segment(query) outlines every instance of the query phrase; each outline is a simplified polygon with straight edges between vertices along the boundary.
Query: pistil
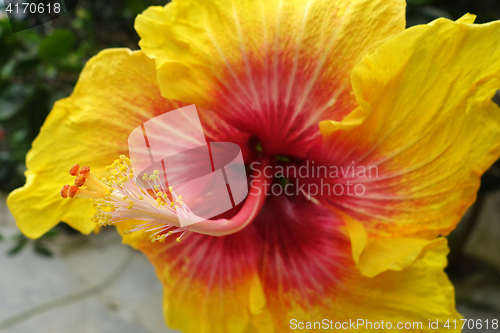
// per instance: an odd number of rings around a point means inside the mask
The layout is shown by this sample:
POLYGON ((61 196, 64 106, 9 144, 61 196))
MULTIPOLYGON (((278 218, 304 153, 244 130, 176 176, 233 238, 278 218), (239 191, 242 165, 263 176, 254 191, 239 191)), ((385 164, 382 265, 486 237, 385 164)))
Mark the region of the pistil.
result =
POLYGON ((183 219, 199 218, 195 216, 182 200, 182 196, 177 194, 172 187, 167 188, 160 180, 159 173, 156 169, 152 175, 144 174, 141 181, 134 172, 131 160, 123 155, 110 166, 105 169, 112 174, 109 178, 100 180, 91 173, 90 168, 76 165, 70 169, 70 174, 76 177, 74 185, 66 185, 60 190, 63 198, 83 197, 91 199, 96 210, 91 220, 101 226, 111 225, 133 219, 138 223, 124 233, 140 232, 149 236, 152 242, 158 241, 164 242, 166 238, 179 233, 178 242, 188 230, 204 234, 216 236, 223 236, 240 231, 254 220, 264 203, 268 187, 264 186, 266 178, 263 169, 269 164, 265 162, 260 164, 260 170, 256 170, 252 177, 251 187, 247 198, 239 212, 232 219, 203 220, 183 228, 179 222, 179 216, 183 219))

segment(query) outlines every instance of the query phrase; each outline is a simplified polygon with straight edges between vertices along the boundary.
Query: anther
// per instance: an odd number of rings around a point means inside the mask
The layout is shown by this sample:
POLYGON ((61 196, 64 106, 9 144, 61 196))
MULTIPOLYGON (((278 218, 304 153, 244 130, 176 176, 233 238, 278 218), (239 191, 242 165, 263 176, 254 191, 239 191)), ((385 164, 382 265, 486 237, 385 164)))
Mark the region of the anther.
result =
POLYGON ((76 165, 72 166, 69 171, 70 175, 74 176, 78 176, 79 175, 79 171, 80 167, 77 163, 76 165))
POLYGON ((61 195, 63 198, 67 198, 69 193, 70 185, 64 185, 61 190, 61 195))
POLYGON ((76 194, 79 189, 79 187, 75 186, 70 186, 68 192, 68 196, 71 198, 73 198, 76 194))
POLYGON ((80 187, 84 185, 86 179, 86 175, 81 175, 76 177, 74 185, 78 187, 80 187))
POLYGON ((90 168, 88 166, 85 166, 81 167, 79 171, 80 175, 85 175, 90 172, 90 168))

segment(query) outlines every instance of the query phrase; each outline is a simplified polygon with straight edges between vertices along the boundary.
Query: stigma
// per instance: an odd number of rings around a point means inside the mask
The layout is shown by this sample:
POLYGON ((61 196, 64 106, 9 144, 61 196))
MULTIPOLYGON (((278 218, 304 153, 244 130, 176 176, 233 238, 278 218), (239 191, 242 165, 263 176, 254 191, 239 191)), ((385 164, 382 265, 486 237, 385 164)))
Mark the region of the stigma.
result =
POLYGON ((61 188, 61 196, 65 198, 73 198, 77 197, 90 199, 93 203, 95 212, 91 220, 100 226, 106 226, 134 219, 137 223, 123 233, 128 234, 135 232, 140 232, 144 235, 149 235, 152 242, 165 242, 166 238, 178 234, 177 241, 179 242, 189 228, 180 226, 179 218, 188 219, 194 215, 182 200, 182 196, 176 194, 172 187, 161 181, 158 170, 154 170, 152 176, 145 173, 139 178, 134 172, 131 161, 128 157, 122 155, 105 169, 111 176, 100 180, 92 174, 89 167, 85 166, 74 165, 68 172, 75 177, 74 185, 66 185, 61 188))

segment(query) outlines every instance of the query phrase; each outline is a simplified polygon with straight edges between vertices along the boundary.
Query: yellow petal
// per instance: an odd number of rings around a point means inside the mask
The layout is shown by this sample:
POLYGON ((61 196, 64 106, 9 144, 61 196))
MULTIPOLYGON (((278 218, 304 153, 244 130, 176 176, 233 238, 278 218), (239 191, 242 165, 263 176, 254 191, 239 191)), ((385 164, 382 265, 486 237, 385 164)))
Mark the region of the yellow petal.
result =
POLYGON ((434 247, 436 243, 442 242, 441 238, 431 239, 396 237, 387 238, 383 237, 369 237, 363 225, 359 222, 345 216, 346 227, 351 240, 352 248, 352 255, 357 267, 362 274, 368 277, 373 277, 384 271, 389 270, 399 271, 409 266, 423 253, 427 250, 434 247))
MULTIPOLYGON (((459 324, 461 316, 455 311, 454 289, 443 270, 447 263, 446 258, 448 251, 447 243, 445 238, 441 238, 433 247, 422 253, 421 257, 406 268, 400 271, 387 271, 373 278, 359 276, 351 281, 353 291, 350 299, 358 299, 346 311, 338 310, 344 313, 344 318, 358 318, 360 313, 365 315, 363 319, 374 322, 379 318, 383 318, 393 323, 393 331, 410 331, 406 329, 396 330, 398 322, 422 322, 421 330, 414 330, 421 332, 436 332, 428 326, 429 320, 434 321, 439 320, 439 327, 442 331, 447 319, 451 322, 456 319, 459 324)), ((450 331, 455 332, 460 332, 460 325, 455 329, 452 323, 450 331)), ((374 332, 379 331, 375 329, 367 329, 362 331, 374 332)), ((349 291, 344 295, 349 298, 349 291)))
POLYGON ((248 228, 238 233, 223 237, 215 237, 192 233, 187 233, 179 244, 175 240, 175 236, 168 238, 163 244, 153 243, 144 237, 135 242, 135 246, 145 254, 155 267, 159 279, 164 286, 164 314, 168 326, 186 333, 213 332, 229 332, 233 333, 244 332, 273 332, 272 326, 257 268, 260 247, 255 247, 255 232, 248 228))
MULTIPOLYGON (((311 325, 320 322, 315 328, 334 329, 336 324, 339 331, 368 332, 379 332, 383 320, 386 329, 396 332, 435 332, 429 326, 429 318, 434 322, 438 320, 440 329, 444 329, 444 324, 449 320, 452 332, 460 332, 460 316, 455 309, 454 289, 443 270, 447 263, 446 258, 448 249, 445 237, 441 238, 423 250, 405 269, 385 271, 374 277, 363 276, 352 263, 347 265, 342 262, 343 267, 336 269, 336 273, 328 283, 322 282, 319 292, 315 290, 292 290, 287 292, 266 289, 265 285, 268 307, 273 316, 273 320, 277 332, 284 332, 290 329, 298 329, 300 321, 306 329, 308 321, 311 325), (453 320, 458 320, 457 328, 454 328, 453 320), (412 329, 404 328, 404 324, 411 325, 412 329), (306 297, 301 296, 300 292, 305 292, 306 297), (315 300, 307 303, 306 299, 315 300), (359 325, 350 326, 352 322, 359 325), (369 321, 372 326, 367 326, 369 321)), ((344 245, 339 241, 335 246, 340 252, 344 245)), ((399 251, 397 247, 392 251, 399 251)))
POLYGON ((320 57, 327 64, 321 75, 333 77, 343 75, 346 80, 352 67, 366 54, 373 52, 383 41, 404 29, 404 1, 328 0, 306 1, 296 0, 282 1, 276 0, 239 2, 227 0, 198 1, 194 0, 177 0, 164 7, 151 7, 136 19, 136 29, 141 37, 140 46, 148 56, 156 59, 162 82, 168 86, 161 89, 167 97, 179 100, 198 98, 197 103, 210 99, 210 94, 201 83, 205 80, 212 84, 223 76, 224 71, 235 66, 233 73, 250 70, 244 66, 252 65, 252 61, 272 63, 273 57, 278 57, 279 65, 283 64, 286 58, 297 59, 304 66, 309 66, 320 57), (167 84, 175 79, 176 84, 167 84))
POLYGON ((371 53, 386 40, 404 30, 404 0, 358 0, 276 0, 266 1, 196 0, 176 0, 164 7, 151 7, 136 19, 136 29, 141 37, 140 46, 148 56, 156 60, 162 95, 169 98, 199 105, 215 111, 233 126, 257 136, 269 154, 304 155, 307 149, 303 147, 314 136, 308 130, 317 134, 317 123, 325 118, 340 121, 357 107, 351 86, 350 75, 352 68, 367 54, 371 53))
POLYGON ((46 120, 27 157, 27 182, 25 186, 12 192, 8 199, 8 204, 22 232, 29 237, 38 238, 62 220, 74 228, 88 235, 96 226, 90 219, 93 210, 92 205, 87 199, 63 199, 60 194, 61 187, 66 184, 72 184, 75 180, 68 172, 70 167, 75 164, 88 165, 98 177, 106 177, 105 166, 110 164, 121 154, 128 155, 127 137, 133 129, 156 115, 175 109, 178 105, 161 97, 157 83, 154 63, 141 52, 132 52, 127 49, 104 50, 87 63, 71 96, 57 102, 46 120))
POLYGON ((474 23, 477 16, 469 13, 466 14, 457 20, 457 22, 467 23, 472 24, 474 23))
MULTIPOLYGON (((422 323, 413 331, 432 332, 428 325, 428 319, 439 320, 441 330, 446 321, 461 318, 455 309, 453 288, 443 271, 448 251, 446 239, 442 238, 423 250, 408 267, 396 271, 390 270, 371 278, 362 275, 356 267, 350 252, 351 244, 338 227, 336 218, 325 208, 308 202, 299 204, 270 197, 274 205, 268 207, 268 214, 240 232, 230 236, 218 237, 187 233, 180 244, 174 238, 160 244, 151 242, 144 238, 134 241, 135 246, 145 254, 154 265, 159 278, 164 286, 164 308, 167 324, 172 328, 188 332, 287 332, 291 330, 292 319, 302 322, 323 322, 323 318, 341 323, 359 319, 378 323, 391 321, 392 331, 401 332, 410 330, 397 329, 398 322, 422 323), (268 223, 273 214, 280 217, 283 223, 268 223)), ((361 327, 357 331, 380 331, 361 327)), ((130 227, 120 223, 119 228, 130 227)))
POLYGON ((365 191, 364 195, 344 197, 332 203, 361 223, 368 234, 365 241, 357 231, 357 244, 353 251, 362 272, 372 275, 389 268, 401 269, 438 235, 446 235, 452 230, 475 199, 481 174, 500 156, 500 108, 490 100, 500 86, 500 49, 498 45, 500 33, 500 21, 482 25, 472 25, 473 15, 467 15, 456 23, 442 18, 427 25, 410 28, 389 41, 355 67, 352 76, 354 90, 362 112, 367 116, 361 125, 345 130, 328 122, 320 124, 329 149, 336 163, 376 168, 372 178, 351 178, 352 184, 363 184, 365 191), (369 264, 362 258, 373 250, 380 257, 388 257, 389 261, 377 260, 369 264), (401 254, 390 253, 390 243, 400 243, 401 254))
POLYGON ((331 120, 327 120, 320 122, 319 127, 324 136, 327 136, 333 132, 339 130, 350 130, 362 124, 363 122, 369 114, 369 110, 364 109, 360 107, 358 107, 340 121, 331 120))

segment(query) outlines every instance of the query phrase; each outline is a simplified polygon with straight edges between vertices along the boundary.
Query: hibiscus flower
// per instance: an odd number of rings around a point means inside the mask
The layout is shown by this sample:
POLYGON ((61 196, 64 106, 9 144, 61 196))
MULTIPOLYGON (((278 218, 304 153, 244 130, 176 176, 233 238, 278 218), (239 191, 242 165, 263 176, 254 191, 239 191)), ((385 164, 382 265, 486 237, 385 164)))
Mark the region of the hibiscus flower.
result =
MULTIPOLYGON (((176 0, 164 7, 151 7, 135 20, 142 50, 113 49, 103 51, 87 63, 71 96, 56 103, 27 157, 27 184, 10 195, 7 202, 23 234, 36 239, 62 220, 87 235, 100 225, 114 223, 124 234, 124 242, 142 251, 150 259, 164 287, 164 310, 167 326, 187 332, 288 332, 300 323, 326 322, 330 325, 361 320, 357 330, 370 331, 382 321, 396 331, 405 329, 399 323, 411 323, 413 331, 430 331, 428 320, 451 323, 450 331, 461 331, 452 321, 460 317, 455 308, 453 287, 443 271, 448 251, 446 237, 475 199, 481 174, 500 156, 500 109, 490 100, 500 87, 500 21, 478 26, 469 14, 454 22, 444 18, 405 30, 405 2, 398 0, 234 1, 222 0, 176 0), (133 230, 147 230, 147 213, 131 204, 125 219, 107 218, 107 205, 131 172, 127 137, 137 127, 156 116, 196 103, 207 141, 238 143, 254 182, 244 203, 223 215, 183 229, 169 222, 167 202, 184 209, 178 195, 165 190, 159 195, 147 192, 166 211, 153 238, 133 230), (313 166, 375 169, 375 177, 339 171, 336 177, 264 174, 265 168, 313 166), (274 194, 265 183, 307 188, 292 195, 274 194), (73 181, 67 170, 76 162, 87 167, 72 167, 71 174, 78 177, 75 186, 60 187, 73 181), (359 190, 352 194, 331 191, 349 185, 359 190), (92 198, 99 209, 96 215, 92 202, 80 198, 62 199, 79 195, 92 198), (169 236, 169 231, 182 232, 182 243, 169 236), (330 191, 309 191, 326 185, 330 191)), ((156 181, 156 173, 144 180, 156 181)))

